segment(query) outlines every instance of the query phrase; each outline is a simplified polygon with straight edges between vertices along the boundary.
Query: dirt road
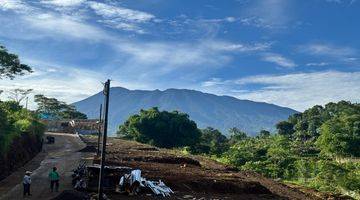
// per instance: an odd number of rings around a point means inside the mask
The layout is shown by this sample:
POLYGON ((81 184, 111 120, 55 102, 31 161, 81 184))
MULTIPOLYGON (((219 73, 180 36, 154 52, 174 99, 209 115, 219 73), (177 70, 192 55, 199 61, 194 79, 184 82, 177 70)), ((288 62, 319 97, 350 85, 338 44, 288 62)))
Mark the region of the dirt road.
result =
POLYGON ((56 133, 47 133, 47 134, 55 137, 55 144, 48 144, 44 145, 43 152, 40 153, 23 167, 2 181, 0 183, 0 200, 10 200, 23 199, 22 194, 22 178, 26 170, 33 170, 31 190, 32 196, 26 199, 47 200, 59 194, 55 192, 51 193, 50 191, 48 178, 48 174, 52 167, 56 166, 61 177, 60 184, 60 191, 72 188, 71 183, 71 177, 72 171, 82 160, 87 159, 87 153, 77 152, 81 149, 85 147, 85 144, 75 135, 56 133))

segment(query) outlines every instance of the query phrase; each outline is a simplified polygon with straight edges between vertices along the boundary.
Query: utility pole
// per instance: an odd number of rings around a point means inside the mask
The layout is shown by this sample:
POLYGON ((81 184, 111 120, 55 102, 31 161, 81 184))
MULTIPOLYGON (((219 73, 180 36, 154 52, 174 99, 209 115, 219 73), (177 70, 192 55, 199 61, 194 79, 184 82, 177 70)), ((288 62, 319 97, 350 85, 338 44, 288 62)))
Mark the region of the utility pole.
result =
POLYGON ((105 100, 105 105, 104 109, 105 111, 103 129, 103 137, 102 144, 101 161, 99 178, 98 198, 99 200, 103 200, 103 186, 104 172, 105 164, 106 146, 107 133, 108 117, 109 104, 110 88, 110 81, 109 78, 105 84, 104 90, 105 100))
POLYGON ((28 97, 26 97, 26 111, 28 108, 28 97))
POLYGON ((97 156, 100 156, 100 143, 101 137, 102 121, 102 104, 100 104, 100 112, 99 117, 98 136, 97 152, 97 156))

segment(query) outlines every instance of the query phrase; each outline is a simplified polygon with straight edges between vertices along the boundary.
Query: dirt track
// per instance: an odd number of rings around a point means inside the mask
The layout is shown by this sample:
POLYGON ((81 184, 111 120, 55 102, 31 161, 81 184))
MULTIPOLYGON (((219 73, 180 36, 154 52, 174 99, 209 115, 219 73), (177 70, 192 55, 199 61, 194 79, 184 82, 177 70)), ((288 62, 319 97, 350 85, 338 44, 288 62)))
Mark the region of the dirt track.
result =
POLYGON ((55 166, 59 169, 61 179, 60 186, 60 191, 72 188, 71 183, 71 175, 72 171, 84 157, 86 153, 77 152, 86 145, 75 135, 52 133, 47 133, 47 135, 51 135, 55 137, 55 144, 44 145, 44 150, 40 153, 23 167, 18 170, 2 181, 0 183, 0 200, 8 200, 23 199, 22 194, 22 178, 26 170, 33 170, 31 190, 32 196, 26 199, 42 200, 46 200, 55 196, 59 193, 51 193, 49 187, 48 174, 52 167, 55 166))

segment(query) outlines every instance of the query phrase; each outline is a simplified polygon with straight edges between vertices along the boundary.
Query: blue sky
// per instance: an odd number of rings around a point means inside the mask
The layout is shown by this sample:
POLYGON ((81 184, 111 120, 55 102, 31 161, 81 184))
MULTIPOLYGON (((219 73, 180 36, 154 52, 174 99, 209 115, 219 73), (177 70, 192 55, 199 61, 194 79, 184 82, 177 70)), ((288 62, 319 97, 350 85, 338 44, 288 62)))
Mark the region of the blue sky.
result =
POLYGON ((311 106, 332 101, 346 100, 360 102, 360 0, 314 0, 310 1, 280 0, 109 0, 100 1, 80 0, 39 0, 35 1, 9 0, 0 0, 0 43, 19 55, 24 62, 34 67, 35 73, 12 80, 0 79, 0 89, 21 88, 34 88, 35 92, 55 97, 70 103, 84 98, 101 90, 101 82, 108 78, 113 79, 113 86, 120 86, 132 89, 149 89, 188 88, 223 95, 231 95, 239 98, 272 103, 293 108, 301 111, 311 106))

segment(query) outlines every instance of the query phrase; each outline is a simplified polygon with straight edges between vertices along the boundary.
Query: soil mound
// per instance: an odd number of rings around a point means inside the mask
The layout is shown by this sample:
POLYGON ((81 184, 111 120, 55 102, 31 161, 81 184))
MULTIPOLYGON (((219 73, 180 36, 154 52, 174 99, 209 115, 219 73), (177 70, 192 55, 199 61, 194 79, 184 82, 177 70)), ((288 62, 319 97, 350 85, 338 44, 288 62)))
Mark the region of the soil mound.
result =
POLYGON ((91 198, 86 194, 81 192, 80 192, 72 190, 65 190, 56 197, 51 200, 87 200, 91 198))
POLYGON ((95 146, 86 146, 86 147, 78 151, 79 152, 97 152, 97 150, 95 146))
POLYGON ((201 166, 200 162, 194 159, 188 157, 172 156, 164 156, 160 157, 154 156, 145 157, 141 156, 139 157, 121 157, 120 160, 123 161, 128 161, 147 162, 156 163, 173 164, 177 164, 184 165, 184 164, 197 166, 200 167, 202 167, 201 166))
POLYGON ((238 183, 233 182, 224 180, 202 180, 200 181, 185 182, 181 184, 185 186, 185 185, 190 187, 192 191, 205 192, 212 192, 226 194, 272 194, 268 189, 259 183, 258 182, 246 181, 238 183))
POLYGON ((136 148, 136 150, 143 151, 159 151, 159 149, 154 147, 139 147, 141 148, 136 148))

